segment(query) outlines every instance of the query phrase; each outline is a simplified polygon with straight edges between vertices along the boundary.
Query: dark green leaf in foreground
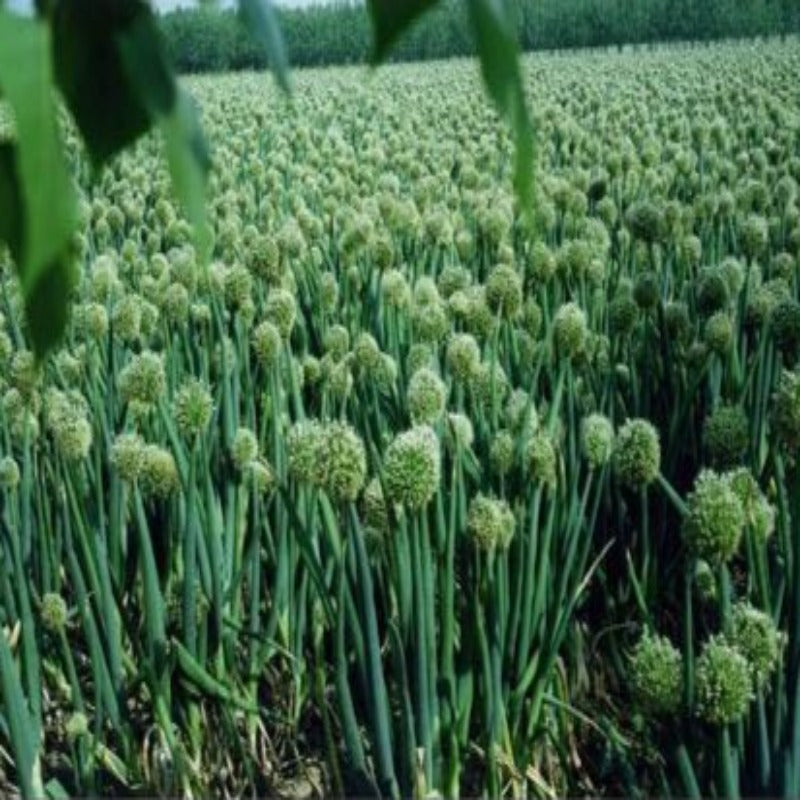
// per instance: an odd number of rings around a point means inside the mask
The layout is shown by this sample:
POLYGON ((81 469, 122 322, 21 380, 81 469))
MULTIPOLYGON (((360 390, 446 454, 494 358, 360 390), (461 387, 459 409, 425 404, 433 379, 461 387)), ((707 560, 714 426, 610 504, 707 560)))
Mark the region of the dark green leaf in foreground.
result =
POLYGON ((468 0, 471 21, 480 60, 482 73, 489 95, 503 118, 511 125, 516 141, 514 180, 515 190, 524 210, 530 210, 533 200, 534 141, 533 129, 527 107, 519 58, 519 49, 510 5, 502 0, 468 0))
POLYGON ((117 34, 117 43, 125 78, 137 100, 146 110, 149 116, 160 128, 164 137, 166 153, 175 192, 195 230, 198 239, 204 231, 206 218, 206 180, 211 164, 210 154, 203 135, 197 110, 191 98, 176 85, 162 50, 160 35, 150 14, 141 16, 123 31, 117 34))
POLYGON ((186 215, 195 228, 200 251, 204 252, 207 248, 207 244, 202 238, 206 232, 206 178, 211 166, 210 154, 200 125, 198 113, 194 101, 186 92, 179 91, 176 103, 172 112, 160 121, 160 127, 164 137, 166 155, 172 178, 174 190, 184 207, 186 215))
POLYGON ((0 142, 0 240, 7 244, 14 259, 19 262, 21 254, 22 240, 24 235, 23 230, 22 199, 20 194, 16 168, 16 149, 10 142, 0 142))
POLYGON ((141 31, 148 29, 151 46, 142 52, 143 58, 137 66, 148 73, 148 78, 158 74, 159 81, 148 81, 155 102, 163 109, 171 108, 174 102, 175 87, 162 50, 156 43, 157 28, 150 8, 140 0, 109 0, 103 3, 92 0, 57 0, 52 15, 54 65, 57 82, 74 116, 94 164, 102 164, 149 129, 153 117, 129 79, 118 44, 118 36, 133 29, 139 29, 138 40, 147 40, 141 31))
POLYGON ((288 62, 286 47, 275 10, 270 0, 239 0, 240 15, 243 23, 263 50, 279 84, 284 91, 288 92, 290 88, 288 62))
POLYGON ((9 213, 9 222, 3 224, 16 232, 5 232, 16 260, 28 318, 29 332, 34 350, 40 355, 53 346, 61 336, 66 319, 67 300, 72 280, 70 249, 76 219, 74 190, 66 167, 59 135, 52 89, 48 32, 42 23, 0 11, 0 87, 13 112, 18 138, 11 155, 6 148, 0 164, 0 200, 9 207, 0 208, 0 213, 9 213))
POLYGON ((374 32, 373 63, 377 63, 385 59, 392 46, 404 31, 423 13, 437 4, 438 0, 368 0, 368 6, 373 25, 374 32))

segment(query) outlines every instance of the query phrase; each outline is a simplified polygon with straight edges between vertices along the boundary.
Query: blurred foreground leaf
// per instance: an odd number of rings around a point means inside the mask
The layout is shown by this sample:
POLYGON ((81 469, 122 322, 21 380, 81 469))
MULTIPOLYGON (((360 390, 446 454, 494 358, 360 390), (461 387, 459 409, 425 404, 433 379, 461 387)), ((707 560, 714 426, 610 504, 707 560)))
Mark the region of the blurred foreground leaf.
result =
POLYGON ((190 96, 177 86, 161 47, 160 35, 150 14, 141 16, 124 31, 117 35, 117 42, 123 65, 123 72, 137 101, 146 111, 151 122, 158 125, 164 137, 166 154, 175 193, 195 231, 196 241, 205 235, 206 211, 206 180, 211 164, 210 154, 203 134, 197 110, 190 96))
POLYGON ((101 165, 149 129, 152 123, 152 107, 159 108, 164 114, 174 105, 176 89, 159 37, 159 32, 150 8, 140 0, 120 0, 99 3, 94 0, 60 0, 55 4, 52 16, 54 65, 57 83, 68 103, 95 165, 101 165), (137 82, 147 85, 149 102, 145 102, 131 75, 129 64, 131 50, 135 51, 137 82))
POLYGON ((285 44, 275 10, 270 0, 239 0, 240 15, 243 23, 264 52, 279 84, 284 91, 289 92, 290 88, 288 60, 285 44))
POLYGON ((373 63, 379 63, 385 59, 389 51, 403 32, 423 13, 437 4, 440 0, 368 0, 368 6, 374 29, 373 63))
POLYGON ((34 350, 40 356, 54 345, 60 336, 66 320, 67 301, 73 278, 70 263, 71 242, 76 220, 75 193, 67 169, 58 130, 51 75, 48 30, 42 23, 0 11, 0 87, 12 110, 17 134, 14 145, 4 145, 0 162, 0 203, 0 215, 8 215, 10 222, 4 224, 2 230, 18 268, 21 288, 26 307, 29 332, 34 350))
MULTIPOLYGON (((520 55, 512 9, 508 0, 467 0, 472 29, 481 65, 482 75, 489 94, 501 116, 511 126, 515 139, 514 187, 523 211, 528 214, 532 209, 534 194, 534 170, 535 152, 533 128, 526 103, 520 61, 520 55)), ((373 64, 382 61, 403 32, 423 13, 437 4, 438 0, 367 0, 374 31, 373 64)))
POLYGON ((185 92, 179 91, 174 110, 160 121, 160 127, 164 138, 166 155, 172 178, 174 191, 181 202, 188 218, 195 228, 199 252, 206 252, 210 246, 205 237, 207 233, 206 216, 206 178, 211 166, 211 157, 200 125, 198 111, 192 98, 185 92))
POLYGON ((509 123, 514 133, 516 146, 514 174, 514 186, 523 210, 530 211, 533 202, 534 138, 533 128, 527 106, 519 57, 519 48, 510 4, 501 0, 468 0, 471 20, 481 66, 482 75, 489 94, 502 117, 509 123))

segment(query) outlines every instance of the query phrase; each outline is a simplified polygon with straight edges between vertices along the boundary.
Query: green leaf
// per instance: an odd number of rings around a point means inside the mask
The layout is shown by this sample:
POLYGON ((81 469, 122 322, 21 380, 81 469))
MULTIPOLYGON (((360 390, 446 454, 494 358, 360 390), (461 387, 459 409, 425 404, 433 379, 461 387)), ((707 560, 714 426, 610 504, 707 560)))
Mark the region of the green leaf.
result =
POLYGON ((373 63, 378 63, 384 60, 392 46, 404 31, 423 13, 437 4, 440 0, 368 0, 368 6, 374 29, 374 44, 372 56, 373 63))
POLYGON ((51 778, 44 787, 47 799, 50 800, 69 800, 70 796, 59 780, 56 778, 51 778))
POLYGON ((0 171, 4 177, 0 193, 15 217, 6 225, 18 232, 5 235, 17 253, 16 258, 22 292, 29 314, 47 301, 46 313, 38 319, 27 318, 34 351, 40 356, 59 339, 64 330, 72 273, 69 265, 72 237, 76 226, 75 193, 63 156, 52 89, 49 39, 47 29, 42 23, 0 11, 0 88, 13 111, 17 133, 14 155, 10 157, 7 150, 0 171))
POLYGON ((23 236, 23 227, 22 200, 17 179, 16 150, 12 143, 4 142, 0 144, 0 239, 7 243, 12 256, 18 263, 20 259, 23 236))
POLYGON ((163 109, 171 108, 174 102, 175 89, 164 53, 157 37, 158 31, 150 6, 140 0, 116 0, 99 3, 95 0, 61 0, 55 4, 52 17, 54 63, 57 82, 69 105, 95 165, 102 164, 150 128, 153 115, 129 79, 119 47, 119 36, 128 32, 149 45, 142 53, 138 69, 161 80, 149 82, 153 102, 163 109))
POLYGON ((202 251, 209 248, 202 238, 206 231, 206 179, 212 163, 196 108, 190 96, 176 85, 165 56, 160 33, 151 14, 142 14, 115 37, 125 79, 138 100, 161 130, 164 137, 166 153, 175 192, 195 230, 195 236, 202 251))
POLYGON ((533 202, 533 176, 535 153, 533 128, 528 111, 519 59, 519 49, 510 4, 501 0, 468 0, 470 16, 480 61, 483 78, 490 96, 501 116, 510 124, 515 136, 516 146, 514 176, 515 189, 523 209, 530 212, 533 202))
POLYGON ((288 93, 290 89, 288 62, 286 48, 274 8, 270 0, 239 0, 240 16, 244 24, 254 37, 263 50, 281 88, 288 93))
POLYGON ((206 223, 206 179, 211 166, 211 157, 200 125, 198 111, 192 98, 185 91, 179 91, 174 110, 160 121, 160 127, 164 138, 166 155, 172 178, 174 190, 195 230, 201 252, 209 248, 209 244, 203 239, 208 234, 206 223))
POLYGON ((67 325, 69 313, 68 298, 76 281, 76 275, 72 260, 67 256, 51 263, 43 273, 40 279, 25 297, 25 303, 27 330, 35 351, 40 354, 48 352, 58 344, 67 325))
POLYGON ((167 160, 172 178, 173 189, 195 231, 195 237, 202 251, 209 248, 202 238, 206 233, 206 179, 211 168, 211 159, 200 123, 200 118, 192 98, 177 86, 164 56, 159 33, 151 14, 143 14, 117 36, 117 45, 122 61, 124 75, 137 98, 160 128, 164 139, 167 160), (171 88, 168 93, 165 88, 167 84, 171 88))
POLYGON ((41 797, 43 793, 39 771, 37 767, 37 758, 39 738, 39 730, 29 710, 18 671, 9 647, 5 632, 0 628, 0 695, 7 719, 15 765, 22 795, 26 798, 41 797))

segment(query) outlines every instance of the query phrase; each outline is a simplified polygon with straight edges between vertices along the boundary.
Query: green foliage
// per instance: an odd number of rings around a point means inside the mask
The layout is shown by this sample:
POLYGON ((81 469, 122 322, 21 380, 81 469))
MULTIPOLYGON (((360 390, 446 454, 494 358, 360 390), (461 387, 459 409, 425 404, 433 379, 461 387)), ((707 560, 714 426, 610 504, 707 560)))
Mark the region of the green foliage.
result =
POLYGON ((38 356, 47 353, 60 339, 67 323, 67 301, 73 285, 72 248, 77 219, 75 193, 63 154, 53 84, 59 87, 78 127, 94 165, 99 167, 158 122, 165 134, 168 159, 177 192, 198 232, 202 231, 205 211, 205 178, 211 163, 191 100, 178 90, 149 4, 135 0, 97 5, 86 0, 50 3, 45 20, 28 20, 0 10, 0 87, 12 110, 16 134, 12 143, 0 142, 0 234, 17 266, 27 311, 27 328, 31 343, 38 356))
POLYGON ((392 46, 412 23, 427 10, 435 6, 438 0, 368 0, 367 4, 375 32, 373 54, 373 61, 378 62, 383 61, 387 56, 392 46))
POLYGON ((58 338, 66 323, 66 300, 72 284, 70 248, 76 217, 73 191, 60 143, 56 118, 56 108, 52 94, 48 31, 42 23, 19 18, 0 10, 0 87, 13 112, 16 134, 14 144, 4 146, 0 178, 5 178, 0 193, 4 205, 0 210, 0 216, 8 216, 10 222, 7 234, 12 256, 17 264, 22 292, 28 312, 29 331, 34 347, 40 352, 47 350, 58 338))
MULTIPOLYGON (((202 254, 208 253, 205 220, 205 178, 211 163, 191 101, 179 90, 173 78, 166 50, 149 5, 141 0, 128 0, 96 6, 88 0, 56 0, 40 9, 48 21, 55 81, 72 113, 96 168, 102 165, 156 124, 161 128, 176 191, 196 232, 196 241, 202 254)), ((14 155, 0 142, 0 197, 4 219, 2 233, 20 267, 32 344, 40 356, 57 343, 66 325, 66 299, 71 287, 67 248, 74 226, 74 198, 60 157, 53 105, 48 95, 52 81, 48 35, 42 23, 26 23, 4 14, 9 38, 18 26, 23 34, 37 30, 38 42, 17 41, 7 51, 25 64, 19 75, 34 82, 26 87, 5 69, 6 92, 20 120, 23 156, 31 146, 40 148, 51 184, 42 186, 45 195, 29 187, 34 178, 22 157, 18 166, 14 155), (31 119, 24 112, 50 109, 49 117, 41 120, 45 146, 29 143, 31 119), (42 195, 56 203, 49 230, 43 229, 42 208, 34 201, 42 195), (40 241, 56 250, 38 252, 40 241), (28 104, 23 95, 41 98, 28 104)), ((500 114, 510 123, 517 142, 514 184, 523 207, 531 208, 533 196, 533 131, 526 105, 518 61, 518 50, 510 3, 472 0, 468 8, 487 89, 500 114)), ((244 62, 266 59, 284 90, 289 88, 286 51, 277 18, 269 0, 240 0, 238 13, 259 49, 247 51, 244 62)), ((369 5, 375 33, 374 61, 383 59, 400 36, 422 12, 436 5, 438 0, 414 0, 400 4, 374 0, 369 5)), ((238 49, 243 32, 223 27, 232 19, 202 7, 195 18, 209 27, 208 50, 220 54, 214 62, 200 58, 196 68, 244 65, 230 55, 222 31, 238 49)), ((188 46, 195 54, 204 50, 189 36, 188 46)))

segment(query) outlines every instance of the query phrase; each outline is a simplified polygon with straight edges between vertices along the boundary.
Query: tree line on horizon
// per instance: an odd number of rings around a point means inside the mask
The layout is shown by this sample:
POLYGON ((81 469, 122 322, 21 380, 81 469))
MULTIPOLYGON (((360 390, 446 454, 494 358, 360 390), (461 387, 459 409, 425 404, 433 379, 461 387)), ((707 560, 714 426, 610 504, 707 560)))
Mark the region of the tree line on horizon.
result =
MULTIPOLYGON (((512 0, 517 19, 520 44, 524 50, 555 50, 675 41, 709 41, 717 39, 786 34, 800 30, 800 4, 795 0, 512 0)), ((236 12, 205 4, 198 8, 176 10, 159 17, 173 65, 181 72, 203 72, 267 68, 265 54, 236 20, 236 12)), ((291 64, 297 67, 360 63, 368 61, 372 42, 369 16, 365 5, 346 1, 323 5, 277 11, 291 64)), ((422 17, 406 34, 393 52, 393 61, 410 61, 473 55, 474 45, 462 0, 445 0, 422 17)))

